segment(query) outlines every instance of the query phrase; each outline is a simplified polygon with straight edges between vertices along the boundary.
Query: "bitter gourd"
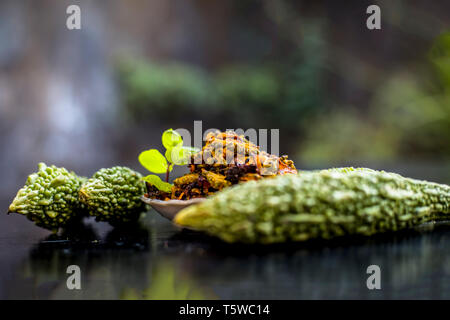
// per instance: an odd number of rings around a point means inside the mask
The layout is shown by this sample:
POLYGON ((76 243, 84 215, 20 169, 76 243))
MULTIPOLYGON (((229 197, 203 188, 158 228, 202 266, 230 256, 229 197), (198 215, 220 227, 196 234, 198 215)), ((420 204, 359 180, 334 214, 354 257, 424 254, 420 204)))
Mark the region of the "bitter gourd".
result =
POLYGON ((108 222, 113 225, 117 225, 121 223, 134 221, 138 219, 140 214, 147 209, 146 205, 139 199, 145 192, 145 185, 139 173, 127 167, 116 166, 111 168, 103 168, 96 172, 93 177, 83 184, 79 192, 79 197, 81 201, 86 207, 90 215, 95 216, 97 220, 108 222))
POLYGON ((82 206, 78 199, 78 191, 84 179, 65 169, 54 166, 48 166, 44 163, 38 163, 38 171, 28 176, 25 186, 20 189, 9 207, 8 212, 13 212, 25 215, 30 220, 40 227, 56 231, 61 227, 65 227, 70 221, 80 216, 82 206))
POLYGON ((301 172, 297 175, 289 175, 249 182, 228 188, 214 195, 202 203, 185 208, 175 217, 174 222, 182 226, 204 231, 228 242, 263 243, 272 243, 288 241, 302 241, 315 238, 328 239, 349 234, 369 235, 413 227, 430 220, 450 218, 450 187, 446 185, 406 178, 396 174, 362 168, 340 168, 313 172, 301 172))

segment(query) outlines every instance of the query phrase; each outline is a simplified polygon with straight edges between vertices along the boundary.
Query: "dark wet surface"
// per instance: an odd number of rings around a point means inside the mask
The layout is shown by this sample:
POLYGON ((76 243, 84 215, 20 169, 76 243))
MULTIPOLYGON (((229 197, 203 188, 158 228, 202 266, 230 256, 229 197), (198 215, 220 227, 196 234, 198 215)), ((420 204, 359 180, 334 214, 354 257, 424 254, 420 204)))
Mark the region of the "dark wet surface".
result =
POLYGON ((429 225, 418 230, 365 238, 348 238, 330 242, 312 242, 300 244, 265 246, 228 245, 198 233, 179 229, 153 211, 149 211, 139 225, 124 230, 114 229, 105 223, 97 223, 88 219, 84 224, 62 234, 54 235, 37 227, 19 215, 0 215, 0 297, 10 299, 18 298, 31 299, 112 299, 131 298, 164 299, 190 298, 199 299, 345 299, 349 298, 376 299, 382 298, 391 299, 415 298, 422 299, 450 299, 450 224, 429 225), (381 267, 381 290, 368 290, 366 284, 367 277, 366 268, 373 263, 381 267), (81 270, 81 290, 68 290, 66 284, 68 275, 66 271, 69 265, 78 265, 81 270))

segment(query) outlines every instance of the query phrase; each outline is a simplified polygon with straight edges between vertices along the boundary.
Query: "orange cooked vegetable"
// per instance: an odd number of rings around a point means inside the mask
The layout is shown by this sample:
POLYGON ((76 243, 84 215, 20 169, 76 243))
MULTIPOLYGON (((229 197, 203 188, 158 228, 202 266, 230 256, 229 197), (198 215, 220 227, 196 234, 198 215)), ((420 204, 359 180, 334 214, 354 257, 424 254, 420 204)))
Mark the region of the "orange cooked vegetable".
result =
POLYGON ((174 180, 174 184, 171 193, 159 193, 154 189, 149 190, 148 195, 153 198, 157 198, 162 200, 173 199, 188 199, 205 197, 234 184, 241 183, 252 180, 258 180, 264 178, 287 174, 296 174, 297 171, 292 160, 288 160, 287 156, 279 157, 260 150, 260 148, 246 139, 243 135, 239 135, 233 131, 209 133, 206 138, 206 142, 201 151, 191 156, 191 162, 188 166, 191 172, 174 180))

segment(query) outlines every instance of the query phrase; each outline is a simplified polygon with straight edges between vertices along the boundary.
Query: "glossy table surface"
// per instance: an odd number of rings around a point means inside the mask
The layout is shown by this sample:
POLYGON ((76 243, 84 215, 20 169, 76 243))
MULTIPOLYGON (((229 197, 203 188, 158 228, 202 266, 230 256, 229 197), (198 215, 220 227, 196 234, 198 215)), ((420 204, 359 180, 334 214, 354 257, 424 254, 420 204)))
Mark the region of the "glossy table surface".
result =
POLYGON ((268 246, 229 245, 199 233, 179 229, 153 211, 149 211, 138 225, 127 230, 114 229, 105 223, 98 223, 89 219, 76 229, 60 235, 53 235, 43 229, 37 227, 20 215, 0 214, 0 298, 6 299, 259 299, 450 299, 450 223, 431 224, 415 230, 366 238, 346 238, 334 241, 268 246), (379 265, 381 272, 381 290, 371 290, 367 289, 367 269, 368 265, 379 265), (81 290, 68 290, 66 283, 69 276, 66 269, 70 265, 79 265, 81 273, 81 290))

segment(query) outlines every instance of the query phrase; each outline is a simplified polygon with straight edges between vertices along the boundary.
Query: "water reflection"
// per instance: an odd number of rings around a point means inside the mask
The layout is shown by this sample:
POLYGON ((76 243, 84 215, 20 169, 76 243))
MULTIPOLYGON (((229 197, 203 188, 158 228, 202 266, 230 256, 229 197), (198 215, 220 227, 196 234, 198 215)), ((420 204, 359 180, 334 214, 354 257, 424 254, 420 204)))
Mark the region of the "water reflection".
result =
POLYGON ((214 293, 207 287, 206 288, 201 286, 190 277, 190 273, 186 273, 184 270, 176 269, 173 259, 165 257, 161 261, 155 264, 147 273, 151 275, 147 286, 144 290, 138 290, 135 288, 126 288, 120 296, 121 299, 134 300, 138 299, 153 300, 196 300, 215 299, 216 297, 214 293))
POLYGON ((195 241, 188 232, 178 234, 173 237, 178 243, 183 242, 183 246, 191 247, 190 253, 180 258, 186 269, 199 278, 216 288, 216 293, 222 297, 246 298, 250 299, 271 298, 297 299, 376 298, 450 298, 450 269, 447 264, 450 260, 450 228, 448 223, 439 223, 409 231, 381 235, 370 238, 354 237, 336 240, 332 242, 316 241, 300 244, 261 246, 226 245, 220 242, 205 242, 202 236, 195 241), (372 264, 380 265, 382 272, 382 291, 369 291, 366 286, 367 275, 366 268, 372 264))
POLYGON ((131 299, 213 299, 219 298, 248 299, 321 299, 360 298, 364 299, 383 298, 393 299, 412 298, 450 298, 450 228, 448 224, 434 224, 422 229, 367 238, 348 238, 330 242, 317 241, 301 244, 262 246, 228 245, 207 236, 191 231, 181 231, 155 215, 151 215, 150 219, 131 228, 110 230, 104 237, 100 237, 93 228, 86 226, 84 230, 58 236, 50 236, 35 246, 21 268, 22 272, 16 281, 32 283, 32 290, 22 293, 28 297, 36 298, 131 299), (369 291, 366 286, 366 268, 372 264, 380 265, 382 274, 382 290, 369 291), (66 269, 69 264, 78 264, 82 271, 82 290, 67 290, 65 283, 67 278, 66 269))

